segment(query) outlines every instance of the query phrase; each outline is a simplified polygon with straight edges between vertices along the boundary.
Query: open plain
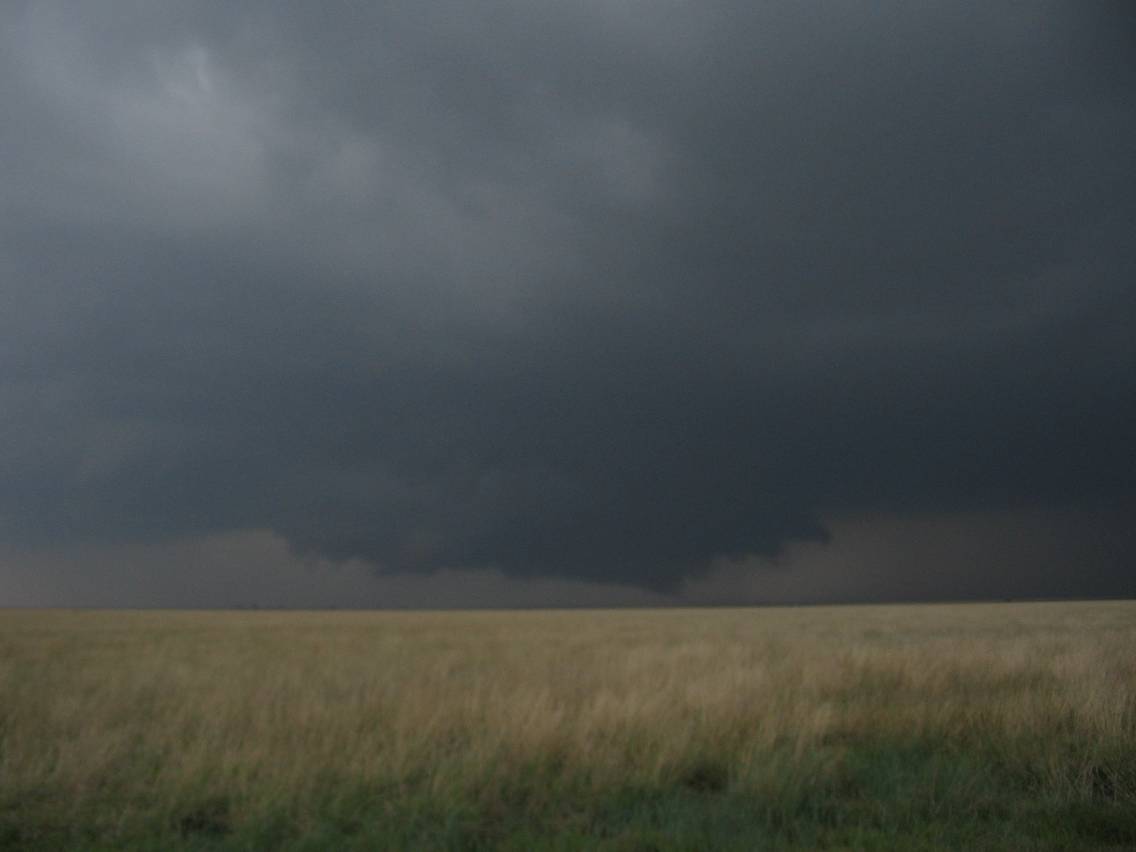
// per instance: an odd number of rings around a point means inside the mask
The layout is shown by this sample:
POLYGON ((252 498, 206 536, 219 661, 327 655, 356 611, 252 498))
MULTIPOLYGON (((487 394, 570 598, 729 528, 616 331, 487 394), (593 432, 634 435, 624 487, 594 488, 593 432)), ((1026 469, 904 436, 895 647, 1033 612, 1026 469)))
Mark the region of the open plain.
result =
POLYGON ((872 848, 1079 849, 1136 847, 1136 602, 1087 602, 754 609, 448 612, 227 612, 11 610, 0 613, 0 846, 4 848, 257 849, 745 849, 872 848))

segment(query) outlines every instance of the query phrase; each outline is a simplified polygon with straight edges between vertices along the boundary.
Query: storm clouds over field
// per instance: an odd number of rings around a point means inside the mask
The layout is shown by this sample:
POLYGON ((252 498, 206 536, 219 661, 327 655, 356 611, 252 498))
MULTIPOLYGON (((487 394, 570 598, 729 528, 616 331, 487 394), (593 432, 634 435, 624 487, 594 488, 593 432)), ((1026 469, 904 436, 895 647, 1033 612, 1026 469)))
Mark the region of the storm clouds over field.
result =
POLYGON ((1127 2, 537 2, 357 4, 97 2, 16 2, 0 13, 0 602, 224 603, 235 597, 294 603, 507 603, 1135 594, 1136 544, 1127 523, 1136 495, 1136 8, 1127 2))

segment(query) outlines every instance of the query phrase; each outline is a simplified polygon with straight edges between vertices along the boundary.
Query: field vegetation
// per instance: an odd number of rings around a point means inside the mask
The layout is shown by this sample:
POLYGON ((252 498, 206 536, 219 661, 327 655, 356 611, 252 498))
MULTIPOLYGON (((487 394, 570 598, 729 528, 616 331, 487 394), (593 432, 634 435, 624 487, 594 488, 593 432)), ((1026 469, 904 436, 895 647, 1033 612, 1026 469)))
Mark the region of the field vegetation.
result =
POLYGON ((817 608, 429 613, 350 612, 0 611, 0 849, 731 849, 894 848, 1047 849, 1136 848, 1136 603, 1111 602, 817 608))

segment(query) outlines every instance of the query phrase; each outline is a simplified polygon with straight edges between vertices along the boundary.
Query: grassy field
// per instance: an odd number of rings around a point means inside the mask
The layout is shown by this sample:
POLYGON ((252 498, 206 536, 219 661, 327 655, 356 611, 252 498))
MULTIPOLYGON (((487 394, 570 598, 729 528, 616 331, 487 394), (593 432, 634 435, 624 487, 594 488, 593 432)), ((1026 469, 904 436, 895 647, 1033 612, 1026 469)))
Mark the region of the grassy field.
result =
POLYGON ((774 609, 429 613, 0 611, 0 848, 274 849, 895 849, 1136 849, 1136 602, 774 609))

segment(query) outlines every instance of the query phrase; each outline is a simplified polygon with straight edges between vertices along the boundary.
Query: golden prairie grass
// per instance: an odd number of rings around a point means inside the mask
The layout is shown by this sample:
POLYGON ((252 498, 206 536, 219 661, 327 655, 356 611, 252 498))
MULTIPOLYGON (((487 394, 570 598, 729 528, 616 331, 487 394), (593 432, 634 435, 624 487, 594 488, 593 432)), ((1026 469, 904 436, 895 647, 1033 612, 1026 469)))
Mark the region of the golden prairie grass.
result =
MULTIPOLYGON (((932 777, 880 782, 880 769, 856 775, 857 755, 885 748, 900 756, 947 754, 1001 767, 1036 802, 1098 802, 1110 814, 1129 813, 1136 800, 1136 604, 1125 602, 815 608, 508 612, 280 612, 8 611, 0 613, 0 844, 144 845, 146 837, 230 843, 255 826, 265 845, 297 843, 334 813, 339 845, 374 821, 411 819, 412 803, 437 820, 451 807, 483 828, 490 817, 517 830, 526 818, 586 836, 596 828, 595 803, 622 790, 654 795, 719 793, 820 820, 838 835, 863 817, 877 787, 931 798, 920 814, 931 820, 951 803, 977 814, 984 800, 1005 817, 994 792, 975 799, 961 763, 935 759, 932 777), (860 803, 845 816, 817 809, 818 796, 860 803), (955 784, 940 807, 932 802, 941 784, 955 784)), ((373 845, 507 846, 509 828, 493 832, 370 837, 373 845)), ((1127 821, 1105 836, 1124 841, 1127 821)))

